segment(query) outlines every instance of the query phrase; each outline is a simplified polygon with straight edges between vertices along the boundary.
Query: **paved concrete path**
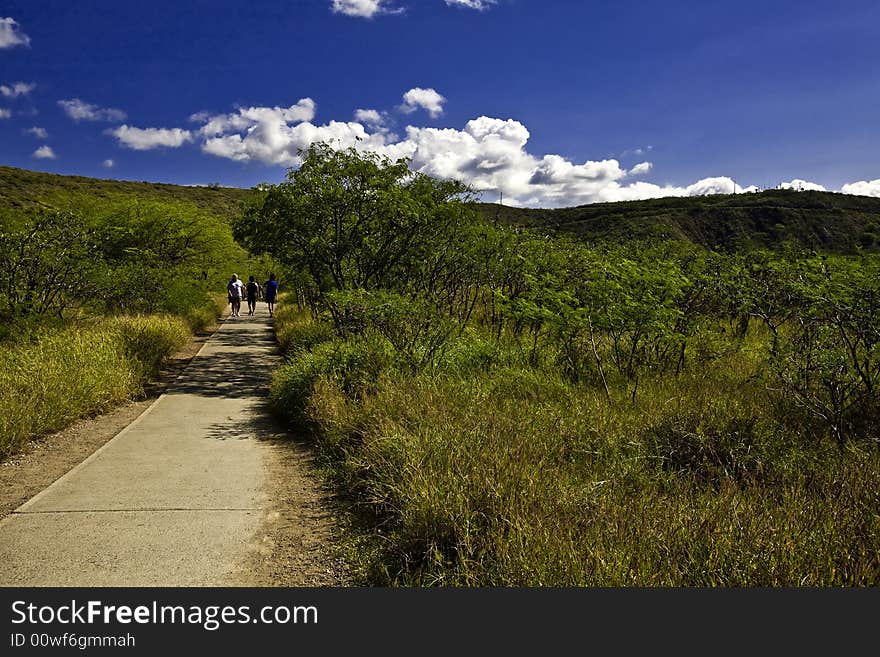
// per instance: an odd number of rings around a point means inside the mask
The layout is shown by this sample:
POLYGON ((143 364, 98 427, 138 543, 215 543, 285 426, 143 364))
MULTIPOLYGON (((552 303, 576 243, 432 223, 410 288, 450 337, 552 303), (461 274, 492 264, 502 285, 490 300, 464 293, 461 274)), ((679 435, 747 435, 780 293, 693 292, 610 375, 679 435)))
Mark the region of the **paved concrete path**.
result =
POLYGON ((98 451, 0 522, 0 586, 214 586, 237 580, 254 547, 253 541, 269 502, 265 491, 270 446, 260 442, 258 428, 264 407, 269 375, 278 358, 265 304, 260 303, 256 316, 227 319, 172 386, 149 409, 98 451))

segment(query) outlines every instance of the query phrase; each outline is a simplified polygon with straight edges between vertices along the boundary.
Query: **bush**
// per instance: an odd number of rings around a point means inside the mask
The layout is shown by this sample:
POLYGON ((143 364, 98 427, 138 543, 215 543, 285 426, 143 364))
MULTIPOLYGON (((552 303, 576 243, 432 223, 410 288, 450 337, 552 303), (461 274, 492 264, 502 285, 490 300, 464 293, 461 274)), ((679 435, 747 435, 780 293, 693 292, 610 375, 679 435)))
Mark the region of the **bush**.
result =
POLYGON ((186 325, 181 319, 166 316, 135 316, 115 318, 107 320, 105 325, 109 331, 117 333, 120 338, 124 356, 132 363, 140 366, 139 378, 144 379, 155 376, 165 359, 185 344, 190 332, 186 325))
POLYGON ((324 342, 332 340, 334 336, 332 326, 328 323, 314 320, 308 312, 298 310, 293 306, 280 305, 275 314, 275 327, 276 337, 283 353, 291 357, 295 356, 300 352, 309 350, 324 342))
POLYGON ((368 334, 343 341, 321 342, 312 351, 302 350, 295 351, 289 361, 275 372, 270 389, 270 398, 275 410, 299 427, 308 423, 307 410, 308 401, 315 384, 322 375, 332 379, 349 398, 357 399, 370 390, 381 373, 394 365, 394 354, 387 342, 379 336, 368 334))
POLYGON ((400 362, 415 371, 434 366, 441 360, 451 337, 463 327, 441 313, 426 299, 408 297, 380 290, 375 291, 355 290, 330 294, 328 307, 333 319, 336 332, 341 336, 362 334, 369 329, 383 336, 393 348, 400 362))

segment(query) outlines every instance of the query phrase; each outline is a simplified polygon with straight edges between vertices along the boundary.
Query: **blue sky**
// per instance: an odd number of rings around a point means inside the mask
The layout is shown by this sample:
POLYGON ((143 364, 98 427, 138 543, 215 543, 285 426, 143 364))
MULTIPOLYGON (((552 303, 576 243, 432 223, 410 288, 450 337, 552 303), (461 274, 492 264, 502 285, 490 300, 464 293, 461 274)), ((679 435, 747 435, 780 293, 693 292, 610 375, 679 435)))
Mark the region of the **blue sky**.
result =
POLYGON ((470 182, 487 199, 534 206, 572 205, 598 201, 719 192, 784 184, 880 195, 880 2, 678 2, 527 0, 332 0, 150 2, 5 0, 0 8, 0 164, 60 173, 122 179, 248 187, 260 181, 278 182, 298 160, 297 150, 320 138, 412 160, 413 169, 470 182))

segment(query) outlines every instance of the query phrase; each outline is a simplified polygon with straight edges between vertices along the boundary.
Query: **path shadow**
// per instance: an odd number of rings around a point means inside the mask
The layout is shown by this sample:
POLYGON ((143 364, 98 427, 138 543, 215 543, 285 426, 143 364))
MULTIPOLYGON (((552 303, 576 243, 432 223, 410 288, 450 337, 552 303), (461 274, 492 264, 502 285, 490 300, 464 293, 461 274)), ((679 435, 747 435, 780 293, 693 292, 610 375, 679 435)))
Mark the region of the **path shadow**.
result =
POLYGON ((276 343, 271 328, 262 323, 249 326, 243 323, 239 326, 230 326, 218 331, 210 340, 212 353, 202 354, 193 359, 181 377, 169 385, 167 394, 186 394, 213 397, 235 398, 256 396, 261 397, 267 394, 272 371, 279 361, 276 343))
POLYGON ((214 440, 255 440, 259 442, 274 444, 290 444, 291 438, 283 423, 272 414, 267 401, 264 400, 229 420, 221 423, 216 423, 208 427, 205 431, 205 437, 214 440))

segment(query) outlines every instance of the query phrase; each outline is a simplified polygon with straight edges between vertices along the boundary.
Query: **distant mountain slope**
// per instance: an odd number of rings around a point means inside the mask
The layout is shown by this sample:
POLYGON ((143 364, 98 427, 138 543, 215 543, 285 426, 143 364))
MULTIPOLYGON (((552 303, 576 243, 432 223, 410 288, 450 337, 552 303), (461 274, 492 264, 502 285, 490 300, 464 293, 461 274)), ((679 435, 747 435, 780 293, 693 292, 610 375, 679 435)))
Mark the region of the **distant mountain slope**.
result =
POLYGON ((120 181, 51 174, 9 167, 0 166, 0 210, 6 211, 38 207, 52 207, 60 209, 80 208, 102 202, 137 198, 145 201, 182 202, 194 205, 217 216, 228 219, 238 213, 243 202, 253 197, 255 192, 246 189, 214 187, 193 187, 159 183, 120 181))
POLYGON ((550 210, 513 208, 494 204, 480 204, 480 211, 487 220, 526 226, 547 226, 577 234, 589 240, 610 239, 624 241, 628 239, 654 237, 682 239, 715 248, 777 247, 788 242, 823 251, 850 253, 860 247, 873 251, 880 250, 880 199, 825 192, 799 192, 783 190, 772 190, 754 194, 723 195, 596 204, 550 210))
MULTIPOLYGON (((560 209, 526 209, 490 204, 477 204, 485 220, 532 227, 545 226, 574 233, 588 240, 658 238, 683 239, 714 248, 778 247, 786 242, 829 252, 851 253, 860 248, 880 252, 880 199, 825 192, 803 192, 773 190, 754 194, 724 195, 594 204, 560 209)), ((134 198, 151 201, 182 202, 197 206, 219 217, 230 219, 240 211, 242 204, 258 195, 254 190, 216 187, 192 187, 160 183, 120 181, 58 175, 0 166, 0 213, 36 207, 74 208, 134 198)))

